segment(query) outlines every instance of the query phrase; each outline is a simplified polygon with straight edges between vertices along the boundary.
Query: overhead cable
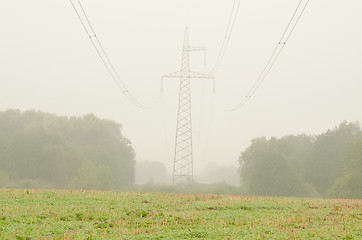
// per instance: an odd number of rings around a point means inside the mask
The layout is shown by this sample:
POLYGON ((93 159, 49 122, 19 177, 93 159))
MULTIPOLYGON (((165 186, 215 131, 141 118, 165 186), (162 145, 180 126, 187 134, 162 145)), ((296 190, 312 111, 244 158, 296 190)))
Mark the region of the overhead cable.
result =
POLYGON ((81 0, 77 0, 79 6, 81 11, 79 11, 77 7, 72 0, 69 0, 75 12, 85 31, 102 62, 109 74, 123 94, 132 104, 139 108, 143 109, 147 109, 149 108, 140 103, 130 92, 125 84, 121 79, 119 75, 107 54, 96 33, 93 26, 90 21, 88 16, 80 1, 81 0), (82 18, 81 12, 84 16, 82 18))
POLYGON ((310 0, 300 0, 288 24, 279 41, 273 51, 266 64, 258 77, 250 89, 245 97, 233 108, 227 110, 225 111, 231 112, 235 111, 239 109, 247 103, 248 101, 255 93, 268 75, 274 65, 280 56, 286 44, 290 38, 302 16, 306 8, 310 1, 310 0))
POLYGON ((218 70, 222 63, 226 52, 229 45, 229 43, 235 24, 238 14, 241 0, 234 0, 232 8, 227 26, 222 45, 219 52, 218 57, 212 71, 212 74, 215 74, 218 70))

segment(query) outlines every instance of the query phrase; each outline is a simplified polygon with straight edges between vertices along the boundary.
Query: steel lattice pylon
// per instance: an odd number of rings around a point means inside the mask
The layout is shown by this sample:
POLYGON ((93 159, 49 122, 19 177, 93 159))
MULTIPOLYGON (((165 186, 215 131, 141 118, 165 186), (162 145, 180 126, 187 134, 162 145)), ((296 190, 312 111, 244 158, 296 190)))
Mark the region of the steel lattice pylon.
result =
POLYGON ((213 76, 201 73, 190 71, 189 53, 192 51, 205 51, 205 47, 199 47, 189 46, 188 35, 188 30, 186 27, 185 31, 182 55, 181 71, 172 73, 164 76, 161 78, 179 78, 180 80, 179 99, 176 134, 173 176, 173 184, 182 183, 193 183, 193 158, 192 135, 192 127, 191 104, 191 93, 190 78, 201 78, 214 79, 213 76))

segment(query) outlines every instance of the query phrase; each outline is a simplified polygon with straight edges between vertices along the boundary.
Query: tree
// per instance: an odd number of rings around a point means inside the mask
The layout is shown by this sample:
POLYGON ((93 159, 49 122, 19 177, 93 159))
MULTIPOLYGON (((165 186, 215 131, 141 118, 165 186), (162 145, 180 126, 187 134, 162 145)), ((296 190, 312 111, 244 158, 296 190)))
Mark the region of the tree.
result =
POLYGON ((269 140, 262 138, 253 140, 251 146, 242 153, 239 159, 243 187, 251 194, 262 195, 312 196, 326 196, 356 198, 360 198, 362 179, 360 173, 362 169, 360 168, 361 160, 360 156, 361 146, 358 145, 350 149, 351 144, 362 140, 362 132, 358 123, 348 123, 344 121, 337 127, 322 134, 315 136, 300 135, 296 136, 286 136, 279 139, 273 138, 269 140))
POLYGON ((328 191, 327 196, 333 198, 343 198, 358 199, 362 199, 362 141, 358 141, 352 145, 347 153, 347 163, 344 169, 344 175, 336 180, 331 189, 328 191))
POLYGON ((313 189, 304 182, 301 174, 298 170, 295 163, 292 158, 278 149, 280 147, 279 140, 274 138, 268 141, 266 138, 253 139, 251 146, 246 149, 240 156, 239 161, 241 168, 241 175, 243 186, 249 194, 271 196, 306 196, 314 194, 313 189))
POLYGON ((348 123, 344 120, 339 126, 332 130, 330 130, 316 137, 316 140, 310 156, 308 159, 307 167, 305 177, 308 182, 313 185, 322 196, 329 190, 337 179, 343 175, 343 170, 347 162, 346 153, 350 145, 357 140, 362 138, 362 133, 358 123, 348 123))
POLYGON ((71 188, 76 189, 88 190, 92 189, 105 190, 109 190, 114 189, 113 183, 114 181, 111 171, 109 167, 103 166, 95 167, 91 165, 90 166, 86 165, 83 165, 79 170, 78 168, 78 176, 74 177, 70 185, 71 188))
POLYGON ((91 184, 86 186, 87 188, 102 189, 118 189, 133 184, 135 172, 135 154, 130 141, 121 134, 121 125, 113 121, 99 119, 91 114, 81 117, 61 117, 46 113, 31 111, 21 112, 17 110, 0 111, 0 170, 6 173, 9 180, 7 184, 12 187, 33 186, 40 185, 55 188, 66 188, 77 179, 84 182, 88 173, 91 184))

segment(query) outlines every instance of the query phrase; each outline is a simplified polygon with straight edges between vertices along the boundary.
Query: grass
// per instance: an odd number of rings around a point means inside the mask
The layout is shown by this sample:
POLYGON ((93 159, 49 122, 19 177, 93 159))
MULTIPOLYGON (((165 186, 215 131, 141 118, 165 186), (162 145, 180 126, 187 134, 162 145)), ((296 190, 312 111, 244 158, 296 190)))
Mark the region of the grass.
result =
POLYGON ((362 200, 331 200, 309 199, 252 197, 211 195, 143 193, 105 192, 97 191, 52 191, 30 190, 0 190, 0 239, 174 239, 322 239, 362 239, 362 200))

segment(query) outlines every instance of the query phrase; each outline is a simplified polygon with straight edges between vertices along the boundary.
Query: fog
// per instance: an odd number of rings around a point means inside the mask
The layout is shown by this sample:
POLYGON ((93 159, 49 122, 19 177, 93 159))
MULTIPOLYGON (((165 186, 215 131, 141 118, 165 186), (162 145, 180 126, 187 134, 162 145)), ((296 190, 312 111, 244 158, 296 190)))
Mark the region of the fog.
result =
MULTIPOLYGON (((190 44, 207 48, 207 66, 201 53, 191 53, 191 68, 196 71, 210 73, 218 56, 224 37, 233 1, 178 0, 132 1, 84 1, 83 5, 96 31, 118 72, 132 94, 145 105, 152 106, 149 110, 139 109, 130 103, 111 79, 96 53, 75 14, 69 1, 55 1, 37 0, 29 1, 13 0, 2 2, 0 9, 0 111, 8 109, 34 109, 66 116, 77 116, 92 113, 101 118, 111 119, 123 124, 123 135, 130 139, 137 154, 136 159, 141 162, 158 161, 164 164, 168 172, 172 170, 179 82, 175 79, 164 80, 164 94, 160 93, 160 76, 180 69, 184 29, 188 26, 190 44)), ((333 0, 311 1, 277 62, 259 89, 243 108, 230 113, 223 110, 235 106, 244 97, 259 75, 283 32, 299 0, 249 1, 245 0, 241 2, 238 16, 222 66, 216 74, 216 94, 210 80, 192 79, 194 155, 194 168, 196 175, 202 176, 205 166, 238 166, 237 160, 241 152, 250 145, 251 139, 261 136, 278 137, 288 134, 318 134, 336 126, 344 120, 362 122, 362 57, 362 2, 358 0, 341 1, 333 0)))

